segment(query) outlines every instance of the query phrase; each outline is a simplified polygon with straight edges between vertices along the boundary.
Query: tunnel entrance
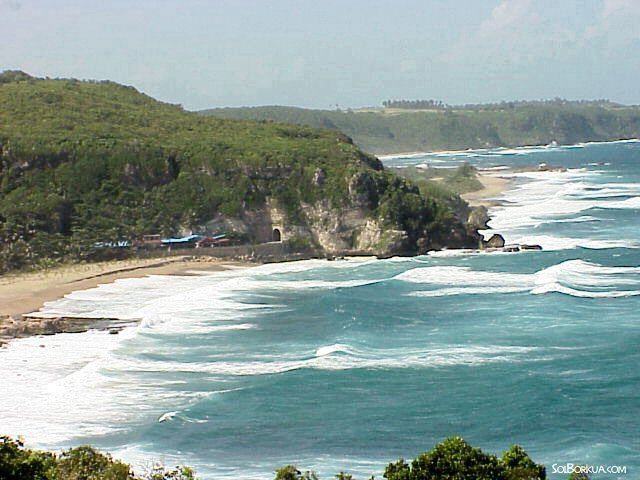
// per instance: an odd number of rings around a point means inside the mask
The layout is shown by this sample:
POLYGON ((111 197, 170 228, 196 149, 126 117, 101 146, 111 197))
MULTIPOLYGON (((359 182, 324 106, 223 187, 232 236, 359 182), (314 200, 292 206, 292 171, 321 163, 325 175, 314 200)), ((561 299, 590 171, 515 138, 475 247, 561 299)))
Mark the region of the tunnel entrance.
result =
POLYGON ((282 237, 281 232, 279 228, 274 228, 272 234, 272 241, 276 242, 280 242, 282 239, 282 237))

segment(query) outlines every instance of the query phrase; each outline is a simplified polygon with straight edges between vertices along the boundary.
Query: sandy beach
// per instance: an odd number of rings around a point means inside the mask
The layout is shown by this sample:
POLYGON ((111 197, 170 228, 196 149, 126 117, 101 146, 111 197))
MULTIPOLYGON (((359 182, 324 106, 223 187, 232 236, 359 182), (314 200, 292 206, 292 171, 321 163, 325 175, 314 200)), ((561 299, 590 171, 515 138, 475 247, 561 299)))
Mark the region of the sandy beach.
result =
POLYGON ((84 264, 68 265, 41 271, 0 276, 0 337, 10 338, 14 329, 28 320, 22 318, 40 309, 44 303, 61 298, 74 291, 85 290, 123 278, 138 278, 150 275, 183 275, 195 270, 204 271, 218 271, 226 269, 246 267, 247 263, 222 260, 209 257, 183 257, 140 259, 133 259, 84 264))
MULTIPOLYGON (((186 274, 191 270, 218 271, 230 268, 246 267, 247 263, 224 260, 208 257, 177 256, 166 258, 132 259, 94 263, 67 265, 41 271, 0 276, 0 340, 37 333, 39 328, 36 312, 47 302, 61 298, 72 292, 88 289, 123 278, 138 278, 150 275, 175 275, 186 274)), ((482 189, 462 195, 463 199, 473 206, 483 205, 489 207, 496 204, 496 200, 491 200, 508 188, 510 180, 489 174, 478 174, 478 178, 483 185, 482 189)), ((71 327, 66 324, 53 326, 54 330, 64 330, 71 327)), ((81 328, 87 328, 85 322, 81 328)))
POLYGON ((503 192, 508 189, 510 182, 508 179, 497 176, 485 174, 478 174, 478 180, 482 183, 483 188, 479 190, 461 195, 461 198, 465 200, 470 206, 483 206, 488 207, 495 206, 498 202, 494 198, 498 196, 503 192))

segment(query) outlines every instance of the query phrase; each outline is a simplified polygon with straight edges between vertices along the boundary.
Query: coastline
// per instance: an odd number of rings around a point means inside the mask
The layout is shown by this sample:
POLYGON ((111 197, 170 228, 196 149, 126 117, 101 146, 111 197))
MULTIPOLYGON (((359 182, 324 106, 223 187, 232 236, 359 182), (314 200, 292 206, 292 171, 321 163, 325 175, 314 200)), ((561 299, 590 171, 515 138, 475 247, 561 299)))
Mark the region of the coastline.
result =
POLYGON ((489 208, 497 205, 500 203, 495 198, 508 190, 512 184, 511 180, 500 176, 479 172, 477 178, 483 186, 482 189, 460 195, 463 200, 467 202, 470 207, 477 207, 482 206, 489 208))
POLYGON ((403 158, 418 157, 426 155, 437 155, 458 154, 517 149, 561 148, 565 147, 577 147, 597 144, 628 143, 640 142, 640 138, 629 138, 623 139, 604 141, 588 141, 571 144, 543 145, 523 145, 495 147, 477 148, 457 149, 451 150, 436 150, 414 151, 375 154, 381 160, 389 160, 397 158, 403 158))
MULTIPOLYGON (((72 292, 94 288, 101 284, 111 283, 119 279, 144 277, 148 275, 186 275, 189 270, 212 271, 247 267, 252 263, 210 257, 176 256, 177 257, 117 260, 94 263, 65 265, 48 270, 0 276, 0 345, 14 338, 43 334, 85 331, 90 328, 109 329, 113 327, 118 328, 118 323, 111 319, 48 318, 37 314, 45 303, 59 299, 72 292)), ((461 195, 462 199, 468 203, 470 207, 492 207, 500 203, 494 199, 508 189, 512 181, 497 174, 480 171, 476 176, 484 187, 479 190, 461 195)), ((423 152, 389 155, 388 157, 408 155, 421 156, 423 152)))
POLYGON ((59 299, 72 292, 94 288, 101 284, 111 283, 119 279, 130 278, 140 278, 150 275, 188 275, 190 271, 219 271, 236 268, 244 268, 252 264, 248 262, 225 260, 212 257, 177 256, 168 258, 131 259, 82 264, 66 265, 43 271, 13 274, 0 277, 0 344, 15 338, 45 333, 50 334, 66 331, 84 331, 90 328, 108 328, 110 324, 109 319, 98 320, 92 319, 51 319, 40 317, 36 314, 46 302, 59 299))
MULTIPOLYGON (((244 268, 254 263, 203 256, 178 256, 174 257, 116 260, 93 263, 65 265, 46 270, 0 276, 0 345, 14 338, 43 334, 85 331, 90 328, 109 328, 119 323, 109 319, 49 318, 37 314, 46 302, 57 300, 72 292, 91 289, 101 284, 111 283, 119 279, 144 277, 150 275, 188 275, 190 271, 218 271, 235 268, 244 268)), ((477 176, 484 188, 460 196, 472 207, 482 206, 489 208, 497 204, 494 198, 509 188, 510 180, 496 175, 479 172, 477 176)))

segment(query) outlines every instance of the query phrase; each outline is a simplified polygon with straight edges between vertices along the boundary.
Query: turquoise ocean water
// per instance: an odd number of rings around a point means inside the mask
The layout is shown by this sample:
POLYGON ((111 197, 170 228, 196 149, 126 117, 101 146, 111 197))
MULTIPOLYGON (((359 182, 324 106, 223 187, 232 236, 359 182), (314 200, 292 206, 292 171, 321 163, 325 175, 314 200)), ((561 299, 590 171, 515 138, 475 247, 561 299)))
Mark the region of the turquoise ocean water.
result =
POLYGON ((492 209, 492 227, 510 242, 540 243, 545 251, 509 254, 448 251, 412 258, 315 260, 180 277, 157 276, 125 280, 74 294, 45 306, 46 313, 143 320, 116 336, 100 332, 18 340, 0 351, 0 432, 24 436, 29 444, 53 449, 90 442, 142 467, 156 459, 171 465, 178 461, 194 466, 202 478, 273 478, 274 468, 291 462, 329 478, 342 469, 364 479, 374 473, 379 479, 385 464, 400 457, 413 458, 447 436, 460 435, 475 446, 497 453, 518 442, 536 461, 546 463, 551 478, 567 478, 551 474, 551 464, 625 465, 628 473, 619 477, 640 479, 640 142, 627 142, 438 154, 387 159, 387 164, 453 166, 465 161, 500 174, 501 166, 552 164, 567 170, 514 174, 513 188, 502 196, 503 206, 492 209))

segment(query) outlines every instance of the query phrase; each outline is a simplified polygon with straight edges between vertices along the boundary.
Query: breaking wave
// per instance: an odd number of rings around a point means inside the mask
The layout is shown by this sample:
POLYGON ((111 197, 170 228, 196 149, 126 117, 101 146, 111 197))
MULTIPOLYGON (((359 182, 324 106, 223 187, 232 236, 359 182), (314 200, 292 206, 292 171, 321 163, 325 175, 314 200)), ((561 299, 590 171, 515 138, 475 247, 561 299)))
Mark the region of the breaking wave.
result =
POLYGON ((396 276, 394 280, 437 286, 447 286, 442 288, 412 292, 407 295, 423 297, 434 297, 456 295, 499 294, 528 292, 532 294, 559 293, 576 297, 591 298, 614 298, 640 295, 640 291, 632 287, 640 285, 640 267, 609 267, 580 260, 568 260, 531 274, 518 274, 503 272, 476 271, 468 267, 449 266, 445 267, 427 267, 411 269, 396 276))

